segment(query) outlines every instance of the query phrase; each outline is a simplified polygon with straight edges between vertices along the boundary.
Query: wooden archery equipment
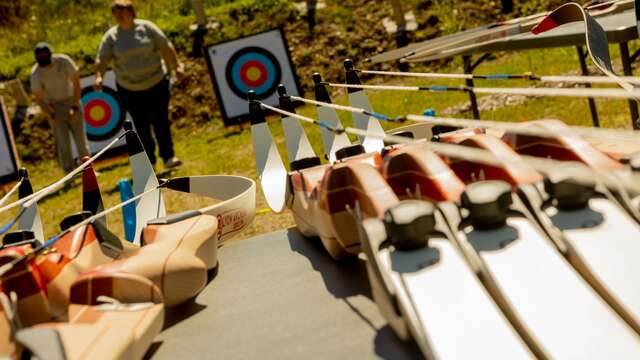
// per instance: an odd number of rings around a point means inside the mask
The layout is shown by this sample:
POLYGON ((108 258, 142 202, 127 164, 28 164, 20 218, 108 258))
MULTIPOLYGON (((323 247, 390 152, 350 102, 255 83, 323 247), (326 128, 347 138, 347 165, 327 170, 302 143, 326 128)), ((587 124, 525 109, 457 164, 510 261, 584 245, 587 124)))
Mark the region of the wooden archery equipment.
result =
MULTIPOLYGON (((550 165, 558 162, 538 162, 530 157, 521 158, 497 138, 471 131, 460 131, 451 135, 442 133, 439 139, 466 146, 420 142, 410 145, 398 145, 384 150, 385 157, 381 165, 374 154, 363 154, 342 158, 333 165, 314 166, 291 173, 293 207, 300 198, 312 205, 319 199, 328 199, 323 207, 331 209, 338 220, 332 224, 344 225, 324 236, 336 235, 333 245, 339 244, 338 251, 324 240, 325 246, 334 257, 340 258, 345 255, 342 251, 353 244, 347 226, 353 226, 341 217, 342 213, 365 204, 366 209, 357 211, 363 223, 380 221, 380 209, 393 207, 397 200, 388 196, 389 190, 385 183, 394 184, 391 189, 398 196, 425 198, 423 189, 432 185, 428 197, 452 200, 461 203, 470 213, 461 212, 454 206, 443 212, 470 267, 479 274, 482 282, 529 350, 539 357, 571 356, 585 352, 580 342, 566 344, 557 341, 558 334, 545 330, 550 323, 577 336, 590 337, 575 320, 594 315, 593 321, 604 321, 601 326, 613 326, 612 331, 624 334, 613 341, 608 349, 632 354, 639 351, 637 319, 626 307, 635 290, 627 286, 622 295, 603 286, 602 279, 592 276, 601 269, 578 268, 586 263, 574 249, 567 250, 567 243, 552 237, 529 212, 526 203, 511 194, 512 189, 528 188, 534 189, 541 184, 542 176, 523 165, 531 163, 536 168, 551 171, 550 165), (495 221, 478 209, 492 206, 482 203, 482 194, 497 188, 495 201, 502 204, 513 202, 509 207, 512 215, 505 217, 492 211, 490 215, 497 215, 497 224, 505 219, 506 229, 517 227, 522 235, 511 239, 508 231, 496 230, 496 235, 505 234, 504 242, 490 240, 497 248, 488 249, 478 245, 489 240, 483 233, 495 221), (550 300, 550 293, 538 289, 535 294, 527 293, 532 290, 517 286, 510 282, 517 277, 497 265, 506 261, 520 276, 529 277, 540 287, 555 284, 566 290, 575 300, 561 301, 550 300), (430 148, 446 156, 453 171, 471 183, 461 198, 463 185, 455 185, 451 171, 435 171, 438 163, 416 154, 427 152, 430 148), (524 265, 534 259, 554 269, 558 274, 531 272, 535 264, 524 265), (464 219, 466 226, 478 226, 478 233, 459 232, 457 224, 464 219), (537 255, 529 259, 519 259, 519 252, 510 248, 526 248, 537 255), (483 178, 508 180, 510 184, 502 194, 503 183, 473 182, 483 178), (540 308, 531 307, 535 304, 549 306, 545 311, 556 314, 555 318, 543 318, 540 308), (333 180, 340 186, 331 189, 329 178, 333 171, 346 174, 333 180), (436 186, 439 176, 445 176, 448 190, 436 186), (294 180, 299 173, 315 182, 294 180), (467 152, 469 146, 484 150, 478 152, 467 152), (381 178, 375 170, 376 163, 383 173, 381 178), (497 251, 505 255, 499 256, 486 252, 497 251), (580 302, 581 306, 571 307, 573 301, 580 302), (436 166, 430 170, 427 164, 436 166), (529 301, 536 296, 538 301, 529 301)), ((410 332, 426 356, 433 355, 433 332, 425 337, 425 323, 419 321, 411 302, 400 310, 389 309, 389 305, 403 302, 397 297, 391 298, 387 295, 412 297, 418 294, 406 295, 407 281, 390 286, 389 279, 396 275, 392 267, 371 261, 367 265, 376 301, 398 334, 405 339, 410 332)), ((318 222, 318 214, 308 212, 295 218, 304 234, 310 236, 331 228, 331 222, 318 222)), ((367 135, 366 131, 350 128, 334 128, 322 122, 279 110, 263 104, 263 108, 315 124, 333 132, 367 135)), ((371 116, 372 110, 332 104, 321 104, 317 101, 306 101, 313 104, 371 116)), ((372 256, 372 251, 359 235, 359 247, 372 256)), ((400 144, 409 143, 411 139, 395 137, 400 144)), ((375 119, 390 119, 377 113, 375 119)), ((601 347, 589 351, 602 351, 601 347)))

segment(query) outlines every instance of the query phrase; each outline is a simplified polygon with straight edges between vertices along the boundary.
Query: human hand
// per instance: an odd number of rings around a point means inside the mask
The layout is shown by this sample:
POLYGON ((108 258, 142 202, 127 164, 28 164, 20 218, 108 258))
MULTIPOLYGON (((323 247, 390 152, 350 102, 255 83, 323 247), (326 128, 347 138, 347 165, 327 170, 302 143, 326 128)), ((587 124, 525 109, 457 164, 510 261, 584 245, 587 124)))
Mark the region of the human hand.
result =
POLYGON ((94 90, 97 91, 102 91, 103 80, 102 76, 98 75, 97 75, 95 79, 94 90))
POLYGON ((41 106, 41 110, 45 117, 49 118, 53 118, 54 116, 55 110, 53 106, 49 104, 43 106, 41 106))
POLYGON ((180 64, 175 71, 176 79, 178 82, 182 82, 185 78, 185 72, 184 65, 182 64, 180 64))
POLYGON ((74 105, 69 108, 69 113, 68 111, 69 117, 69 122, 73 123, 76 119, 77 116, 79 112, 79 105, 74 105))
POLYGON ((51 106, 47 105, 48 106, 41 107, 42 112, 48 124, 52 130, 55 126, 54 117, 54 110, 51 106))

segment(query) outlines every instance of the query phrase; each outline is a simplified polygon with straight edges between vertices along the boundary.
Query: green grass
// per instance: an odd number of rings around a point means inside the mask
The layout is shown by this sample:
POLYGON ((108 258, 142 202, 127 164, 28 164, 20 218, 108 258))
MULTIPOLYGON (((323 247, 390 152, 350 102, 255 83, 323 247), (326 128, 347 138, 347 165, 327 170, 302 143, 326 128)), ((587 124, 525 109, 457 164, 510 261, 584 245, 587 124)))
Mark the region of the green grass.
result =
MULTIPOLYGON (((10 26, 0 27, 0 80, 17 78, 27 82, 34 60, 32 51, 35 44, 40 41, 48 41, 56 51, 68 54, 77 61, 82 73, 87 74, 93 71, 92 64, 105 28, 114 24, 109 8, 110 0, 41 0, 31 6, 29 16, 16 22, 10 26)), ((272 28, 285 23, 294 13, 291 2, 283 0, 205 0, 206 14, 215 18, 221 24, 217 30, 208 35, 208 41, 217 42, 272 28)), ((194 21, 190 0, 153 0, 136 2, 136 11, 139 18, 152 19, 172 40, 178 49, 186 49, 191 41, 188 28, 194 21)))
MULTIPOLYGON (((184 164, 173 176, 208 174, 233 174, 257 178, 252 152, 250 132, 248 128, 242 130, 222 129, 214 121, 193 129, 173 129, 177 153, 184 160, 184 164)), ((556 118, 571 124, 590 125, 590 119, 586 100, 559 98, 535 98, 516 106, 506 106, 495 111, 483 112, 481 118, 511 121, 521 121, 544 118, 556 118)), ((544 56, 531 53, 507 54, 484 64, 478 69, 477 73, 514 72, 533 71, 540 74, 560 74, 577 69, 577 60, 572 49, 553 49, 544 51, 544 56)), ((466 94, 391 92, 369 92, 372 104, 377 111, 390 115, 402 115, 410 113, 421 113, 424 108, 434 108, 438 111, 467 100, 466 94)), ((65 215, 79 211, 81 206, 81 196, 79 184, 43 201, 40 205, 47 235, 57 232, 57 225, 65 215)), ((107 206, 116 204, 119 200, 116 185, 119 179, 129 177, 130 173, 126 159, 122 158, 96 165, 101 174, 99 180, 107 206)), ((259 213, 253 223, 239 238, 246 237, 294 225, 290 214, 276 215, 266 210, 266 204, 259 189, 257 206, 259 213)), ((623 101, 597 101, 603 126, 614 127, 629 127, 627 102, 623 101)), ((35 164, 28 164, 35 188, 39 189, 61 177, 62 173, 57 167, 55 161, 45 161, 35 164)), ((204 205, 203 201, 176 194, 167 193, 167 205, 169 212, 176 212, 204 205)), ((271 117, 270 126, 284 160, 286 151, 282 129, 277 118, 271 117)), ((303 124, 317 153, 322 154, 320 130, 312 125, 303 124)), ((111 226, 117 233, 122 234, 120 214, 115 212, 109 219, 111 226)), ((315 117, 314 107, 305 106, 297 110, 303 115, 315 117)), ((502 82, 487 81, 478 82, 476 86, 507 86, 502 82)), ((350 114, 340 113, 344 125, 351 125, 350 114)), ((346 103, 346 96, 342 93, 334 99, 336 103, 346 103)), ((426 83, 416 79, 402 82, 408 84, 426 83)), ((0 219, 3 223, 8 220, 8 214, 1 214, 0 219)), ((455 63, 445 70, 459 71, 455 63)), ((440 84, 456 84, 456 81, 439 81, 440 84)), ((367 83, 383 82, 379 77, 367 83)), ((396 80, 385 79, 387 83, 400 83, 396 80)), ((517 81, 511 85, 524 85, 527 83, 517 81)))
MULTIPOLYGON (((90 64, 101 36, 104 23, 111 20, 107 7, 109 0, 46 0, 47 7, 34 10, 32 17, 19 28, 0 28, 0 78, 18 76, 25 81, 33 60, 31 50, 34 43, 45 38, 55 46, 57 51, 67 52, 85 64, 85 71, 91 71, 90 64), (60 13, 79 14, 83 16, 56 16, 60 13)), ((208 174, 235 174, 256 178, 249 130, 221 129, 220 113, 204 111, 212 119, 193 119, 197 125, 173 127, 176 151, 185 163, 173 176, 208 174)), ((290 1, 280 0, 245 0, 235 1, 207 0, 207 14, 216 18, 221 26, 207 36, 208 43, 224 40, 286 24, 290 33, 293 27, 305 25, 292 13, 290 1)), ((486 62, 477 68, 476 73, 521 73, 530 71, 536 74, 564 74, 578 70, 578 60, 575 48, 560 48, 497 55, 495 60, 486 62)), ((556 118, 571 124, 589 125, 591 121, 585 99, 537 98, 516 106, 506 106, 493 111, 482 111, 481 118, 511 121, 521 121, 545 118, 556 118)), ((421 112, 427 108, 433 108, 440 114, 444 109, 468 101, 467 94, 392 92, 368 92, 375 111, 395 116, 421 112)), ((179 47, 186 47, 189 41, 187 26, 192 20, 187 0, 137 1, 139 17, 154 19, 179 47)), ((298 59, 298 73, 307 75, 316 67, 340 69, 341 56, 367 57, 353 44, 343 44, 345 40, 335 34, 329 34, 332 40, 322 44, 326 47, 347 46, 346 55, 319 53, 306 44, 312 40, 296 37, 294 60, 298 59)), ((41 202, 40 207, 46 233, 51 235, 58 231, 58 224, 64 216, 79 211, 81 207, 80 185, 76 184, 41 202)), ((95 165, 101 175, 98 179, 107 207, 119 203, 116 186, 119 179, 131 177, 126 158, 120 158, 95 165)), ((277 215, 265 210, 266 204, 259 188, 257 205, 259 212, 251 226, 237 238, 242 238, 294 225, 291 214, 277 215)), ((328 0, 327 11, 317 14, 320 29, 335 31, 343 28, 333 25, 332 20, 356 33, 360 28, 349 24, 351 14, 361 10, 355 2, 342 4, 328 0)), ((597 100, 602 126, 628 128, 630 124, 626 101, 597 100)), ((461 30, 463 24, 450 9, 456 6, 452 0, 434 2, 425 12, 440 16, 439 28, 445 33, 461 30)), ((36 189, 51 183, 63 175, 53 159, 27 164, 36 189)), ((168 212, 176 212, 204 205, 204 200, 178 194, 166 193, 168 212)), ((459 81, 432 81, 378 77, 365 80, 369 83, 460 85, 459 81)), ((282 128, 274 116, 269 125, 285 160, 286 152, 282 128)), ((194 98, 196 93, 210 92, 208 80, 197 88, 178 89, 175 97, 194 98)), ((323 154, 319 128, 304 124, 316 152, 323 154)), ((526 81, 477 81, 475 86, 530 86, 526 81)), ((118 211, 109 217, 110 227, 119 234, 123 234, 120 216, 118 211)), ((461 72, 461 63, 455 61, 436 70, 444 72, 461 72)), ((315 117, 315 108, 306 106, 297 110, 300 114, 315 117)), ((335 102, 345 104, 346 97, 343 91, 336 93, 335 102)), ((351 125, 350 115, 342 112, 340 116, 345 125, 351 125)), ((8 221, 12 213, 0 214, 0 224, 8 221)), ((305 75, 301 80, 304 88, 309 89, 310 79, 305 75)), ((416 8, 427 1, 410 0, 410 6, 416 8)), ((207 102, 197 101, 196 107, 216 107, 207 102)), ((619 55, 617 49, 612 46, 612 55, 617 62, 619 55)), ((206 69, 192 76, 207 78, 206 69)), ((412 70, 434 70, 417 64, 412 70)), ((365 36, 362 43, 376 42, 365 36)), ((387 130, 394 125, 382 124, 387 130)), ((181 105, 193 104, 182 101, 181 105)))

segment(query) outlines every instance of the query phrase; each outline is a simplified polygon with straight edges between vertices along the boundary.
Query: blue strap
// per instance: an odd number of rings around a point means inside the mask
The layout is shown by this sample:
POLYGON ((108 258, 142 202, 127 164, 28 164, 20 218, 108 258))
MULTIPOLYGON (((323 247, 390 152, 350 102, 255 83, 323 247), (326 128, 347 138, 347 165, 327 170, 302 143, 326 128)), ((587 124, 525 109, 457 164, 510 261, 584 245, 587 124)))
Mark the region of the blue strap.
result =
POLYGON ((489 79, 507 79, 511 76, 508 74, 489 74, 491 75, 486 75, 486 78, 489 79))
POLYGON ((448 86, 436 85, 433 85, 428 87, 428 89, 432 91, 448 91, 449 89, 449 87, 448 86))
POLYGON ((373 111, 369 113, 369 115, 379 120, 386 121, 392 121, 392 119, 387 116, 386 115, 375 112, 373 112, 373 111))
MULTIPOLYGON (((131 203, 122 207, 123 224, 125 236, 125 239, 129 241, 129 242, 133 242, 135 237, 136 221, 136 212, 135 203, 131 203)), ((119 181, 118 186, 120 193, 120 198, 122 202, 126 201, 130 199, 134 196, 132 188, 131 183, 128 179, 123 179, 119 181)))
POLYGON ((0 229, 0 235, 2 235, 6 233, 11 230, 12 227, 16 224, 17 220, 17 218, 15 218, 1 228, 0 229))

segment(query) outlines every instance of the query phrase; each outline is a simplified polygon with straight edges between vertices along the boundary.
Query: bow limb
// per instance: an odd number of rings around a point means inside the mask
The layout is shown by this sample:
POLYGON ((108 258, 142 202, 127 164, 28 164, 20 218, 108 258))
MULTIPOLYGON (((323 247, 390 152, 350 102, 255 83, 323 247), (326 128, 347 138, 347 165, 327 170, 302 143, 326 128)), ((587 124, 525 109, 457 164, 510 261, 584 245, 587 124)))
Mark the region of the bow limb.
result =
POLYGON ((255 93, 249 93, 249 106, 251 121, 251 131, 254 157, 264 195, 268 205, 274 212, 279 213, 283 211, 286 203, 288 191, 288 175, 263 113, 260 102, 255 99, 255 93))
MULTIPOLYGON (((288 158, 290 163, 305 158, 317 157, 302 126, 300 124, 299 120, 290 116, 282 115, 282 124, 284 132, 288 158)), ((286 92, 286 88, 282 84, 278 86, 279 100, 279 104, 280 108, 289 112, 295 113, 295 109, 291 100, 291 98, 286 92)))
POLYGON ((585 42, 591 59, 596 66, 601 72, 615 80, 621 87, 628 91, 633 91, 634 86, 616 75, 611 64, 611 59, 609 51, 607 34, 599 23, 577 3, 568 3, 555 10, 540 21, 531 31, 534 34, 539 34, 543 32, 549 31, 567 23, 579 21, 584 22, 585 28, 585 42))
MULTIPOLYGON (((153 167, 147 155, 139 138, 133 129, 133 124, 130 122, 125 122, 125 129, 129 130, 126 136, 127 148, 132 174, 134 195, 138 195, 144 193, 148 190, 158 188, 159 182, 157 178, 153 167)), ((155 219, 166 215, 164 200, 160 190, 152 192, 136 201, 136 230, 134 240, 134 244, 140 244, 140 235, 149 220, 155 219)))

